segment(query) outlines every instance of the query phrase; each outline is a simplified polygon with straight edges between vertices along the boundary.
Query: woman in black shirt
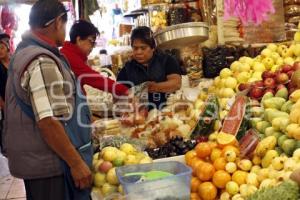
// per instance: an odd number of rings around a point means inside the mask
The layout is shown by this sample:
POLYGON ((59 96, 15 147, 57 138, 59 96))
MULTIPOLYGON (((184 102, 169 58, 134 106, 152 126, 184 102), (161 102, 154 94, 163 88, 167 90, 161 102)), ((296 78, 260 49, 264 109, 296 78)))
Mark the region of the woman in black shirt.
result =
POLYGON ((3 114, 4 107, 5 95, 5 90, 7 79, 7 71, 10 59, 10 47, 9 42, 10 38, 9 35, 2 33, 4 34, 0 34, 0 111, 1 115, 0 116, 0 151, 2 148, 2 137, 3 121, 4 112, 3 114))
POLYGON ((133 51, 133 59, 127 62, 120 72, 118 76, 117 81, 128 82, 127 87, 138 85, 145 82, 148 82, 148 99, 150 104, 149 109, 155 107, 160 110, 165 104, 166 100, 166 95, 180 89, 181 85, 181 74, 182 72, 178 62, 171 56, 160 51, 155 49, 156 47, 152 32, 149 27, 141 26, 133 30, 131 36, 131 44, 133 51))

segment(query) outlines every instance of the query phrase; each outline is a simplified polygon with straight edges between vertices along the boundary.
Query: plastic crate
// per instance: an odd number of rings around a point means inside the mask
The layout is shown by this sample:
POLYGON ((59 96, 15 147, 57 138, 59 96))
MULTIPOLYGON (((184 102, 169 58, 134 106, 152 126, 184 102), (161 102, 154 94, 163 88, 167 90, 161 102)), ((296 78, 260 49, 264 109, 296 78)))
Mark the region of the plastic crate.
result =
POLYGON ((192 171, 191 168, 179 162, 173 161, 169 161, 167 162, 160 162, 148 164, 136 165, 132 165, 120 167, 116 169, 116 171, 119 181, 123 187, 128 199, 131 200, 143 199, 144 200, 161 200, 165 199, 180 200, 190 200, 190 187, 191 175, 192 171), (157 180, 140 182, 138 183, 132 183, 128 182, 124 179, 124 175, 128 173, 137 172, 146 172, 156 170, 168 172, 174 174, 173 176, 167 177, 157 180))

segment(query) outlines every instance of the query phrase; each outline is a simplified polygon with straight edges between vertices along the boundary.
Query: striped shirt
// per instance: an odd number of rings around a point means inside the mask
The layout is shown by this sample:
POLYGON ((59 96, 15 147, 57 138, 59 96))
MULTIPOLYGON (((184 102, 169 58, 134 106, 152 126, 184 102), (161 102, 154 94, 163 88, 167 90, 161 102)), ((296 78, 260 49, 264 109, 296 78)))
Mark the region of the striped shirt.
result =
POLYGON ((62 75, 57 65, 54 60, 49 57, 45 56, 41 56, 31 62, 27 69, 23 74, 21 78, 21 85, 24 90, 28 92, 35 117, 36 121, 42 120, 47 117, 62 117, 60 116, 68 117, 71 113, 71 105, 68 104, 66 95, 64 91, 64 80, 62 75))

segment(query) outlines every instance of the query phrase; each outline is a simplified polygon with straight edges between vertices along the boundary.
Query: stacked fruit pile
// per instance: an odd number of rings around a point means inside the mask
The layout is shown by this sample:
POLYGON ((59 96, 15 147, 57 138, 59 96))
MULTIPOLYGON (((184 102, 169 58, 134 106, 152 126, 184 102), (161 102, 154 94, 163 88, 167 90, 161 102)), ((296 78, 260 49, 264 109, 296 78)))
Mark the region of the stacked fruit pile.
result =
POLYGON ((241 200, 245 199, 258 190, 263 188, 277 185, 283 181, 288 180, 290 175, 293 170, 300 166, 300 149, 294 152, 293 157, 289 158, 283 155, 279 156, 276 150, 271 150, 275 142, 273 141, 267 143, 262 140, 252 160, 240 157, 240 152, 237 141, 233 135, 227 134, 221 132, 217 134, 216 141, 211 141, 204 143, 199 143, 194 150, 188 152, 185 156, 186 163, 193 169, 193 176, 191 182, 191 199, 195 200, 199 199, 206 200, 212 200, 218 197, 222 200, 226 199, 241 200))
POLYGON ((115 169, 117 167, 125 165, 138 164, 142 164, 151 163, 152 159, 143 153, 139 151, 129 143, 125 143, 120 146, 120 149, 113 147, 107 147, 103 148, 101 152, 94 154, 93 161, 93 175, 94 179, 93 190, 95 192, 104 195, 102 196, 107 196, 111 194, 116 192, 123 193, 122 187, 119 184, 115 169))

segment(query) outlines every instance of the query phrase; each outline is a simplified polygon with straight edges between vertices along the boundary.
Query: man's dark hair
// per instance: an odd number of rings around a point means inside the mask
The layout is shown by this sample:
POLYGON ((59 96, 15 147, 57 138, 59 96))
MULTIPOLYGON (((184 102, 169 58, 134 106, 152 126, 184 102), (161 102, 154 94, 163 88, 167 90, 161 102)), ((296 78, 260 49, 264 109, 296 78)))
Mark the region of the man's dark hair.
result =
POLYGON ((152 49, 156 47, 155 41, 153 37, 153 33, 149 27, 145 26, 141 26, 134 29, 131 34, 131 47, 133 44, 134 40, 138 39, 140 40, 151 47, 152 49))
POLYGON ((44 28, 51 24, 57 17, 61 16, 63 21, 66 22, 67 20, 67 13, 68 11, 62 3, 57 0, 38 0, 32 7, 30 12, 29 21, 29 25, 33 28, 44 28))
POLYGON ((107 50, 105 49, 101 49, 99 53, 102 54, 107 54, 107 50))
POLYGON ((96 37, 100 35, 100 34, 97 28, 91 23, 87 21, 83 20, 79 20, 75 22, 71 28, 70 33, 70 39, 71 43, 75 44, 76 43, 76 39, 78 36, 82 39, 86 39, 87 37, 92 36, 96 38, 96 37))

